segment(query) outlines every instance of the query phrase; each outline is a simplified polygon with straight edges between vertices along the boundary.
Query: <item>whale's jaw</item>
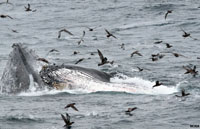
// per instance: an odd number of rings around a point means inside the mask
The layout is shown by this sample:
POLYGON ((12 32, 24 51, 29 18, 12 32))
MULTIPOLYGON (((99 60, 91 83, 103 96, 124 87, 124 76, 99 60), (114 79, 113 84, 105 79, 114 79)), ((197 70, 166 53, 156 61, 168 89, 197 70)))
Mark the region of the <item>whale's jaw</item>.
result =
POLYGON ((26 48, 21 44, 13 44, 13 51, 9 54, 9 58, 3 73, 1 80, 1 92, 12 93, 16 94, 17 93, 28 90, 30 85, 32 82, 32 81, 39 86, 41 86, 43 83, 39 75, 39 67, 41 67, 38 61, 37 60, 38 56, 33 51, 26 48))

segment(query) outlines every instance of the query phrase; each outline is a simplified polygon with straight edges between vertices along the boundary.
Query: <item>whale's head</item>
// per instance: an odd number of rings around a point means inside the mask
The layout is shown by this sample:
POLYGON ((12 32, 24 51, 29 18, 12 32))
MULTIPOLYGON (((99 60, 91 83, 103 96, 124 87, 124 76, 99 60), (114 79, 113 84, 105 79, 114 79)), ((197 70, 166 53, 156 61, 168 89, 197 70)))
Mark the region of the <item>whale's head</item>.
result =
POLYGON ((16 94, 17 93, 29 90, 30 86, 33 85, 37 85, 36 87, 40 88, 43 84, 43 83, 40 77, 39 72, 42 66, 41 62, 37 61, 38 57, 33 50, 30 50, 25 47, 21 44, 19 43, 17 43, 12 45, 13 50, 12 51, 9 55, 8 61, 4 70, 1 80, 1 92, 12 93, 16 94))

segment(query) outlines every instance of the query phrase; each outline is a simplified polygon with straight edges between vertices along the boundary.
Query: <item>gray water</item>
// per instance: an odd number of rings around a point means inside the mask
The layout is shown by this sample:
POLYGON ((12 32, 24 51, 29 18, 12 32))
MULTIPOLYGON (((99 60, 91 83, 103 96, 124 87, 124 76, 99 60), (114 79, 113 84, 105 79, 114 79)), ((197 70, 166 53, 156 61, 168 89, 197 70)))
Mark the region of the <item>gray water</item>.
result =
POLYGON ((132 93, 109 91, 101 91, 89 93, 84 93, 64 91, 59 92, 53 91, 46 91, 22 93, 18 95, 0 95, 0 129, 62 129, 64 124, 60 114, 70 113, 71 121, 75 122, 72 126, 73 129, 159 129, 187 129, 194 125, 200 125, 200 83, 199 74, 195 77, 189 74, 184 74, 185 71, 182 66, 191 65, 196 65, 198 70, 200 70, 200 60, 198 60, 200 49, 200 21, 200 1, 196 0, 125 0, 121 1, 117 0, 111 0, 107 1, 99 0, 47 0, 43 1, 35 0, 22 0, 18 1, 10 0, 11 4, 0 4, 0 13, 10 15, 14 19, 4 18, 0 18, 0 75, 1 75, 8 59, 8 54, 12 51, 11 44, 20 42, 29 48, 34 49, 39 56, 47 58, 51 62, 58 64, 73 64, 82 57, 86 59, 78 64, 78 66, 92 68, 107 72, 117 72, 118 75, 127 77, 114 79, 114 83, 132 83, 142 87, 152 87, 156 80, 161 81, 164 86, 158 87, 159 91, 154 94, 153 90, 140 93, 132 93), (100 61, 97 53, 97 49, 101 50, 106 57, 110 60, 114 60, 114 64, 110 65, 96 66, 100 61), (65 104, 75 102, 79 112, 64 109, 65 104), (164 58, 154 62, 150 59, 152 54, 161 53, 165 54, 164 58), (181 88, 192 94, 184 98, 178 98, 174 95, 180 94, 181 88), (74 34, 73 36, 63 33, 60 39, 57 38, 59 30, 65 28, 74 34), (126 115, 125 112, 130 107, 139 107, 134 111, 132 116, 126 115), (105 28, 115 35, 117 39, 106 37, 105 28), (183 38, 183 32, 181 28, 190 33, 196 40, 189 37, 183 38), (24 8, 30 2, 32 10, 36 9, 36 12, 26 12, 24 8), (79 45, 77 44, 84 30, 86 32, 84 42, 79 45), (143 56, 134 55, 131 59, 130 54, 137 49, 143 56), (165 21, 164 17, 167 10, 173 10, 165 21), (174 57, 172 52, 184 55, 184 57, 174 57), (47 52, 54 48, 60 51, 47 54, 47 52), (169 43, 174 47, 170 48, 166 48, 165 43, 169 43), (138 73, 137 66, 146 69, 138 73), (125 43, 125 50, 120 48, 121 43, 125 43), (162 44, 154 44, 154 42, 163 40, 162 44), (94 31, 88 31, 87 27, 95 28, 94 31), (79 51, 79 54, 73 55, 73 51, 79 51), (96 55, 89 55, 92 51, 96 55), (18 33, 11 32, 16 29, 18 33), (172 88, 172 92, 168 90, 172 88))

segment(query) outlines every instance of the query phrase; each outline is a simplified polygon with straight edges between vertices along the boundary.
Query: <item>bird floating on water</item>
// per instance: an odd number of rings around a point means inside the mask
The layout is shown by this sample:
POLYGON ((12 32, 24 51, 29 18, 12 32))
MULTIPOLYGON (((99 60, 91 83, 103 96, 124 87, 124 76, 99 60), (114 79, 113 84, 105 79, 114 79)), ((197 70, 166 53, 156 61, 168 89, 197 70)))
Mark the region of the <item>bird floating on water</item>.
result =
POLYGON ((185 91, 186 90, 182 89, 181 94, 181 96, 177 95, 174 96, 179 97, 184 97, 190 95, 190 93, 185 93, 185 91))
POLYGON ((27 8, 25 5, 24 9, 25 7, 25 11, 30 11, 35 12, 36 10, 37 9, 33 10, 30 8, 30 5, 29 2, 27 8))
POLYGON ((152 88, 157 87, 162 85, 163 84, 158 81, 156 81, 156 84, 152 86, 152 88))

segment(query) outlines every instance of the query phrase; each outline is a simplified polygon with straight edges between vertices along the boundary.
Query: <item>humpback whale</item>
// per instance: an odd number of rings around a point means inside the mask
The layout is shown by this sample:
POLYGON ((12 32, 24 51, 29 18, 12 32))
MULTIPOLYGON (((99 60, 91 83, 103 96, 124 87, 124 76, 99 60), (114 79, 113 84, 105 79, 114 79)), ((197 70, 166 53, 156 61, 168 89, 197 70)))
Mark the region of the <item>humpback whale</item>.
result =
POLYGON ((85 68, 76 66, 64 65, 44 65, 43 62, 42 62, 38 60, 39 56, 37 55, 36 55, 35 51, 29 49, 23 46, 24 45, 20 43, 16 43, 12 45, 13 49, 11 53, 9 54, 9 58, 3 73, 1 80, 1 92, 4 93, 11 93, 16 94, 21 92, 25 92, 29 90, 31 83, 38 89, 43 89, 44 87, 60 89, 66 88, 71 89, 77 88, 76 86, 82 87, 78 84, 82 83, 79 81, 88 81, 92 80, 98 82, 109 82, 111 77, 109 74, 93 69, 85 68), (79 82, 81 83, 76 83, 79 82))
POLYGON ((57 65, 41 61, 39 57, 33 49, 29 49, 20 43, 16 43, 12 45, 13 49, 9 55, 7 63, 2 76, 0 80, 0 93, 7 94, 12 94, 29 93, 37 91, 56 90, 68 90, 86 92, 88 93, 100 91, 112 91, 134 93, 162 93, 163 89, 168 90, 169 93, 176 91, 174 88, 168 88, 164 86, 160 88, 152 89, 153 82, 146 81, 142 79, 136 78, 130 78, 121 82, 121 80, 116 82, 111 79, 114 79, 110 74, 100 71, 94 69, 81 67, 77 66, 63 64, 61 65, 57 65), (133 79, 136 81, 129 81, 133 79))
POLYGON ((1 80, 1 92, 10 93, 18 93, 22 91, 26 91, 30 88, 29 87, 32 79, 39 89, 43 84, 43 82, 40 76, 39 75, 39 65, 41 68, 42 66, 43 65, 40 66, 40 62, 37 61, 38 56, 37 56, 33 50, 30 50, 25 47, 21 44, 20 43, 18 44, 14 44, 12 45, 13 49, 11 53, 9 54, 9 58, 3 73, 1 80))

